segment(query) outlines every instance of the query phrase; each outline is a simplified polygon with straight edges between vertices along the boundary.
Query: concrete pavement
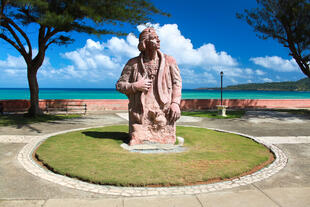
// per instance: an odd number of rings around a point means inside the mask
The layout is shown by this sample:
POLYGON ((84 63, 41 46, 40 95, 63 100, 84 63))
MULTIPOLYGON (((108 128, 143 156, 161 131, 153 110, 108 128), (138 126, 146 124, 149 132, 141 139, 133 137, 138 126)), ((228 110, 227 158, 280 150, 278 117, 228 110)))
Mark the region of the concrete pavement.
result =
POLYGON ((285 115, 274 113, 265 114, 253 111, 248 113, 242 119, 227 120, 209 119, 205 118, 201 119, 183 120, 180 124, 222 129, 252 135, 276 144, 288 157, 288 162, 285 168, 276 174, 262 181, 247 185, 219 191, 189 195, 138 197, 111 196, 69 188, 39 178, 27 172, 17 160, 17 155, 31 137, 71 129, 102 125, 119 124, 127 124, 126 120, 112 112, 99 115, 88 115, 80 119, 28 125, 24 126, 0 127, 0 138, 0 207, 5 206, 45 206, 122 206, 193 206, 258 206, 305 207, 310 206, 310 139, 309 118, 290 114, 285 115), (11 141, 7 142, 4 135, 11 135, 11 141), (14 140, 14 136, 19 138, 14 140))

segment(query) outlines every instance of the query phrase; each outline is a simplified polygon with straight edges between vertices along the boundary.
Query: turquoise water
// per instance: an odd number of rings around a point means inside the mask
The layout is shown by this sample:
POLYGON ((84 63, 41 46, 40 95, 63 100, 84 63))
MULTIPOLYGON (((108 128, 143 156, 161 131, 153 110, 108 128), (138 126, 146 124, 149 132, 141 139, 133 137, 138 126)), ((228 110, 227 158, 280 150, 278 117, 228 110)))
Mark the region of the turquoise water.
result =
MULTIPOLYGON (((114 89, 44 89, 40 89, 39 99, 128 99, 125 95, 118 92, 114 89)), ((227 91, 223 90, 223 98, 226 99, 310 99, 310 92, 281 91, 227 91)), ((184 89, 182 93, 182 99, 220 99, 220 90, 206 90, 184 89)), ((0 89, 0 100, 7 99, 29 99, 29 89, 0 89)))

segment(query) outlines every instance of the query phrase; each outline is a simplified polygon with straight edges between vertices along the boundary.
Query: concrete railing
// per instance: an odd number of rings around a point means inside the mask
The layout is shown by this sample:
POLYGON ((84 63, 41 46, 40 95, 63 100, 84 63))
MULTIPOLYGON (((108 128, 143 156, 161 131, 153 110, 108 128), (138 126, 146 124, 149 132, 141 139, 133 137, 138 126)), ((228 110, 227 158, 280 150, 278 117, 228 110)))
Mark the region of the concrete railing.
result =
MULTIPOLYGON (((57 99, 53 100, 47 99, 45 100, 40 100, 39 105, 42 110, 45 110, 47 105, 51 106, 64 105, 80 105, 87 104, 87 112, 103 111, 114 110, 128 110, 128 100, 122 99, 57 99)), ((266 108, 310 108, 310 99, 225 99, 223 101, 223 105, 227 105, 229 109, 230 108, 236 109, 245 108, 255 108, 259 109, 266 108)), ((185 99, 181 101, 181 110, 193 110, 212 109, 216 109, 216 105, 220 105, 220 99, 185 99)), ((13 112, 26 111, 30 106, 29 100, 0 100, 0 105, 2 105, 4 112, 13 112)))

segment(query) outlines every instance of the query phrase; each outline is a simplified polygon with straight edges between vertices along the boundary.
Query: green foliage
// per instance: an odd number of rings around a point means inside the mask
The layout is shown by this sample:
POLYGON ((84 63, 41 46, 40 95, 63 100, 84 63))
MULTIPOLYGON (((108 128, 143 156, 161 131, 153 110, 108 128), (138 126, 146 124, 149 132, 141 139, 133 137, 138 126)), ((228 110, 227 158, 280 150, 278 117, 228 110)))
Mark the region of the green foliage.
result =
MULTIPOLYGON (((1 1, 1 7, 4 12, 2 15, 17 20, 23 24, 26 25, 33 23, 39 24, 41 27, 52 28, 58 32, 72 32, 70 31, 82 32, 90 34, 106 34, 125 35, 126 33, 114 31, 113 29, 104 29, 109 25, 118 25, 124 23, 135 25, 151 21, 150 15, 155 14, 169 15, 155 8, 148 0, 86 0, 51 0, 47 1, 43 0, 16 0, 12 1, 8 0, 6 1, 1 1)), ((66 40, 63 35, 62 37, 55 38, 55 42, 64 44, 73 40, 69 39, 66 40)))
POLYGON ((290 54, 296 61, 303 73, 309 77, 310 77, 310 68, 309 70, 310 54, 310 0, 257 0, 258 8, 248 10, 244 10, 244 14, 237 13, 237 17, 245 20, 249 25, 253 27, 255 32, 258 32, 258 37, 263 39, 272 38, 276 40, 284 46, 289 48, 290 54))
POLYGON ((310 91, 310 80, 309 78, 305 78, 298 81, 280 82, 260 83, 256 83, 242 84, 230 86, 225 87, 225 90, 262 90, 287 91, 310 91))
POLYGON ((46 140, 36 151, 36 157, 52 170, 58 173, 94 183, 123 186, 137 186, 160 185, 168 186, 173 185, 184 185, 207 181, 215 178, 220 179, 224 179, 234 177, 246 172, 263 163, 273 156, 266 147, 242 136, 199 128, 187 127, 177 127, 177 136, 185 137, 185 146, 188 150, 182 153, 144 154, 129 152, 120 147, 121 142, 128 141, 128 126, 110 126, 108 127, 96 128, 53 136, 46 140))

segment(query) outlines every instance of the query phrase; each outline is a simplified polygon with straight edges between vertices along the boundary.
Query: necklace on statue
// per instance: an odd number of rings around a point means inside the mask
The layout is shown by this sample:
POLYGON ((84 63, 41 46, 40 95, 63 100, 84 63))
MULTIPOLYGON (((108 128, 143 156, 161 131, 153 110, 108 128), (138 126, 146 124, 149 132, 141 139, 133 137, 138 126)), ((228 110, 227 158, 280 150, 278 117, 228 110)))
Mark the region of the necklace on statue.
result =
POLYGON ((151 79, 155 79, 156 76, 158 71, 159 66, 158 61, 159 63, 158 59, 159 58, 155 59, 154 61, 145 62, 144 64, 145 70, 147 73, 149 78, 151 79))

